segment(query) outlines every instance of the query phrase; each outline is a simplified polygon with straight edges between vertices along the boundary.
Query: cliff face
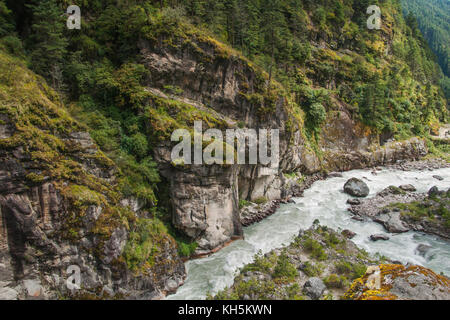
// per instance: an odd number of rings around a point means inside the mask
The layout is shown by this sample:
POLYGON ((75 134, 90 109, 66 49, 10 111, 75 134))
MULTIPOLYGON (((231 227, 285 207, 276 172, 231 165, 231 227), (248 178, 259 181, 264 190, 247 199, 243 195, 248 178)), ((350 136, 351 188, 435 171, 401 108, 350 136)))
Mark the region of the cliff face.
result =
MULTIPOLYGON (((379 145, 380 137, 375 134, 367 134, 360 123, 352 119, 346 104, 336 100, 336 111, 330 113, 321 133, 318 145, 321 156, 313 150, 291 106, 292 102, 280 84, 275 82, 268 87, 268 75, 235 52, 207 38, 197 38, 195 34, 185 38, 181 37, 173 39, 163 35, 155 41, 144 41, 140 44, 143 63, 150 72, 147 89, 153 97, 149 104, 150 111, 163 105, 171 120, 179 123, 179 128, 193 128, 193 119, 203 119, 208 128, 238 128, 239 124, 245 123, 245 128, 260 129, 280 129, 280 166, 275 170, 263 165, 220 166, 198 165, 176 166, 170 158, 172 145, 166 141, 170 139, 170 129, 163 139, 156 140, 155 157, 159 164, 161 174, 170 181, 170 194, 172 209, 172 219, 175 226, 198 243, 197 254, 205 254, 242 235, 238 204, 240 199, 253 201, 259 199, 273 200, 294 196, 299 186, 297 182, 286 177, 286 173, 312 174, 324 171, 340 171, 358 169, 394 163, 398 160, 419 158, 428 152, 424 141, 417 138, 401 142, 390 142, 383 146, 379 145), (178 104, 184 104, 195 110, 192 115, 180 108, 178 104), (166 91, 169 87, 178 89, 176 94, 166 91), (177 43, 177 45, 163 45, 166 43, 177 43)), ((154 135, 155 125, 153 121, 149 128, 150 136, 154 135)))
POLYGON ((126 254, 137 221, 142 217, 134 199, 123 199, 117 188, 121 175, 117 168, 98 148, 84 128, 70 118, 43 80, 25 68, 22 62, 1 53, 2 85, 0 91, 1 106, 0 141, 0 297, 9 299, 79 297, 111 297, 118 294, 124 298, 152 298, 174 290, 183 282, 185 274, 184 266, 178 255, 175 242, 168 234, 161 233, 152 245, 161 247, 159 253, 152 257, 152 264, 135 271, 129 268, 126 254), (80 290, 70 291, 66 283, 71 265, 80 269, 80 290), (4 78, 9 74, 13 81, 4 78))

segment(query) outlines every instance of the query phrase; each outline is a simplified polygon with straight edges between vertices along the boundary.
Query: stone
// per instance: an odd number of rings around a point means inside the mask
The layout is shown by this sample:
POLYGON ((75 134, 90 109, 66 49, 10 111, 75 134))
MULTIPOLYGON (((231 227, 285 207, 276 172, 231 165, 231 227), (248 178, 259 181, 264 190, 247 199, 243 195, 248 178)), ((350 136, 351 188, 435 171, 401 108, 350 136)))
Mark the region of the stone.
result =
POLYGON ((355 178, 352 178, 348 180, 344 186, 344 192, 352 196, 359 197, 363 198, 368 196, 370 191, 369 188, 365 182, 359 179, 355 178))
POLYGON ((360 205, 361 203, 362 202, 358 199, 350 198, 352 199, 348 199, 347 202, 347 204, 354 205, 360 205))
POLYGON ((407 192, 414 192, 418 190, 412 185, 410 184, 406 184, 408 185, 403 185, 399 186, 400 189, 407 192))
POLYGON ((379 212, 377 216, 373 218, 374 221, 379 223, 383 225, 389 233, 404 233, 409 231, 410 229, 411 228, 407 227, 401 219, 401 214, 402 213, 393 211, 391 212, 388 210, 386 213, 383 209, 383 211, 379 212))
POLYGON ((388 236, 381 234, 370 235, 370 240, 375 242, 378 241, 386 241, 390 239, 388 236))
POLYGON ((321 279, 316 277, 312 277, 314 278, 311 278, 305 283, 302 291, 312 299, 315 300, 321 299, 320 298, 326 289, 325 285, 321 279))
POLYGON ((435 196, 435 195, 439 194, 440 191, 439 190, 437 186, 433 186, 428 192, 428 196, 431 197, 435 196))
POLYGON ((419 255, 423 257, 425 257, 427 253, 432 247, 428 245, 424 244, 419 244, 417 248, 416 247, 415 252, 419 255))
POLYGON ((370 280, 371 275, 368 273, 361 278, 354 282, 348 292, 344 295, 343 300, 350 300, 450 300, 450 280, 444 276, 438 275, 431 270, 420 266, 387 264, 378 266, 380 273, 380 287, 376 290, 369 290, 365 284, 370 280))
POLYGON ((341 173, 335 172, 330 173, 328 174, 328 178, 342 178, 343 176, 343 174, 341 173))

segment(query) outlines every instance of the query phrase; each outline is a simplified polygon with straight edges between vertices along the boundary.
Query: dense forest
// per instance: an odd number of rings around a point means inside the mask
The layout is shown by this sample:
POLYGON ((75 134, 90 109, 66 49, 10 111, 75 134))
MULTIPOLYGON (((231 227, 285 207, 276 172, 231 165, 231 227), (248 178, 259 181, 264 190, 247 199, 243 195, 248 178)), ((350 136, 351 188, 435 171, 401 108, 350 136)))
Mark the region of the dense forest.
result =
MULTIPOLYGON (((166 186, 160 176, 153 154, 154 148, 168 130, 197 119, 204 119, 204 114, 170 99, 155 98, 147 88, 152 86, 151 75, 145 67, 141 51, 143 42, 156 51, 162 45, 177 49, 187 47, 202 53, 201 45, 207 43, 215 48, 215 59, 245 61, 265 83, 252 93, 242 90, 241 95, 259 108, 260 117, 274 112, 276 97, 283 97, 295 122, 292 127, 299 128, 314 151, 320 156, 320 133, 329 116, 341 108, 368 133, 401 139, 418 136, 428 139, 431 133, 448 120, 448 105, 439 83, 442 75, 433 55, 414 18, 403 19, 400 0, 165 0, 155 1, 133 0, 0 0, 0 52, 3 71, 0 77, 0 98, 8 101, 0 106, 0 113, 8 113, 22 119, 21 129, 50 126, 46 133, 60 132, 65 123, 56 121, 54 111, 44 117, 17 112, 13 107, 27 99, 11 93, 10 88, 21 86, 20 80, 30 77, 23 70, 27 67, 43 78, 54 91, 60 110, 65 110, 87 130, 103 152, 120 170, 118 185, 111 197, 133 196, 143 201, 152 218, 136 221, 131 243, 124 251, 129 268, 143 265, 154 253, 146 247, 151 240, 145 232, 156 234, 168 232, 177 237, 181 255, 190 256, 196 245, 178 235, 171 228, 166 186), (80 30, 69 30, 66 26, 66 8, 73 4, 80 5, 82 12, 82 26, 80 30), (374 4, 380 6, 382 13, 382 30, 368 30, 366 8, 374 4)), ((56 179, 79 179, 65 161, 55 155, 61 143, 33 132, 31 136, 23 135, 37 161, 56 179)), ((436 10, 436 28, 448 29, 447 18, 436 10)), ((431 37, 444 46, 448 43, 437 29, 435 35, 425 30, 426 38, 431 37)), ((182 95, 182 90, 175 84, 166 84, 163 89, 169 94, 182 95)), ((43 181, 45 173, 30 175, 30 184, 43 181)), ((435 151, 431 140, 427 140, 431 149, 435 151)), ((440 46, 431 41, 433 49, 440 46)))
POLYGON ((442 81, 442 85, 446 93, 447 99, 450 97, 450 49, 449 45, 450 41, 450 1, 446 0, 404 0, 402 3, 405 15, 412 15, 407 19, 412 19, 413 15, 418 21, 419 27, 434 53, 437 55, 439 63, 445 76, 442 81))

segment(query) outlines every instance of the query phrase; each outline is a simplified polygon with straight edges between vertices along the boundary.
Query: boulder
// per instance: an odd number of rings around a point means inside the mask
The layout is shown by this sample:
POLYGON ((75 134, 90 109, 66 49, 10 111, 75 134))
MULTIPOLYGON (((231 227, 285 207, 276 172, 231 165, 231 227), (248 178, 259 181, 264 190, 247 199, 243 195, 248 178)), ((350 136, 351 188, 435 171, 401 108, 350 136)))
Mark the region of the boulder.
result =
POLYGON ((407 232, 411 229, 405 225, 401 219, 401 215, 400 212, 390 211, 386 212, 384 211, 380 211, 377 216, 373 218, 374 221, 379 223, 383 225, 389 233, 403 233, 407 232))
POLYGON ((386 241, 390 239, 388 236, 381 234, 370 235, 370 240, 375 242, 378 241, 386 241))
POLYGON ((343 177, 342 173, 337 172, 333 172, 328 174, 328 178, 341 178, 343 177))
POLYGON ((439 194, 440 192, 437 186, 434 186, 429 190, 428 195, 428 196, 432 197, 439 194))
POLYGON ((424 244, 420 244, 415 250, 415 253, 423 257, 425 257, 425 256, 427 253, 432 247, 428 245, 424 244))
POLYGON ((325 284, 323 282, 320 278, 314 277, 308 280, 305 284, 303 288, 303 292, 311 298, 311 299, 316 300, 320 299, 326 288, 325 284))
POLYGON ((366 197, 368 196, 370 191, 369 188, 365 182, 359 179, 355 178, 350 178, 352 179, 348 180, 344 186, 344 192, 352 196, 359 197, 366 197))
POLYGON ((388 265, 381 265, 378 267, 379 273, 379 281, 380 287, 373 291, 367 284, 373 281, 373 275, 366 273, 362 278, 355 280, 347 293, 343 297, 344 300, 450 300, 450 280, 446 277, 435 273, 431 270, 420 266, 407 266, 390 264, 388 265))
POLYGON ((33 279, 23 280, 23 287, 25 288, 28 298, 34 298, 41 299, 43 298, 44 290, 39 280, 33 279))
POLYGON ((343 230, 341 234, 348 239, 351 239, 355 237, 356 235, 356 233, 352 231, 348 230, 343 230))

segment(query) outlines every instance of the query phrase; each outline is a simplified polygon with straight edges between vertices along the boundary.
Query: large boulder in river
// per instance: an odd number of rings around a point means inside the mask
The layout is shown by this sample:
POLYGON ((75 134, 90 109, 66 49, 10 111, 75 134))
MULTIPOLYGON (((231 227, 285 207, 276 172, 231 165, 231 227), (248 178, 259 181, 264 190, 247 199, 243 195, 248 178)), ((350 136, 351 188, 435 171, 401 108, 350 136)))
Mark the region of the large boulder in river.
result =
POLYGON ((352 179, 348 180, 344 186, 344 192, 352 196, 359 197, 366 197, 368 196, 370 191, 369 188, 365 182, 359 179, 355 178, 350 178, 352 179))
POLYGON ((450 280, 446 277, 435 273, 431 270, 420 266, 412 266, 406 267, 402 265, 381 265, 378 267, 369 268, 367 273, 362 277, 354 281, 349 290, 342 299, 351 300, 450 300, 450 280))

